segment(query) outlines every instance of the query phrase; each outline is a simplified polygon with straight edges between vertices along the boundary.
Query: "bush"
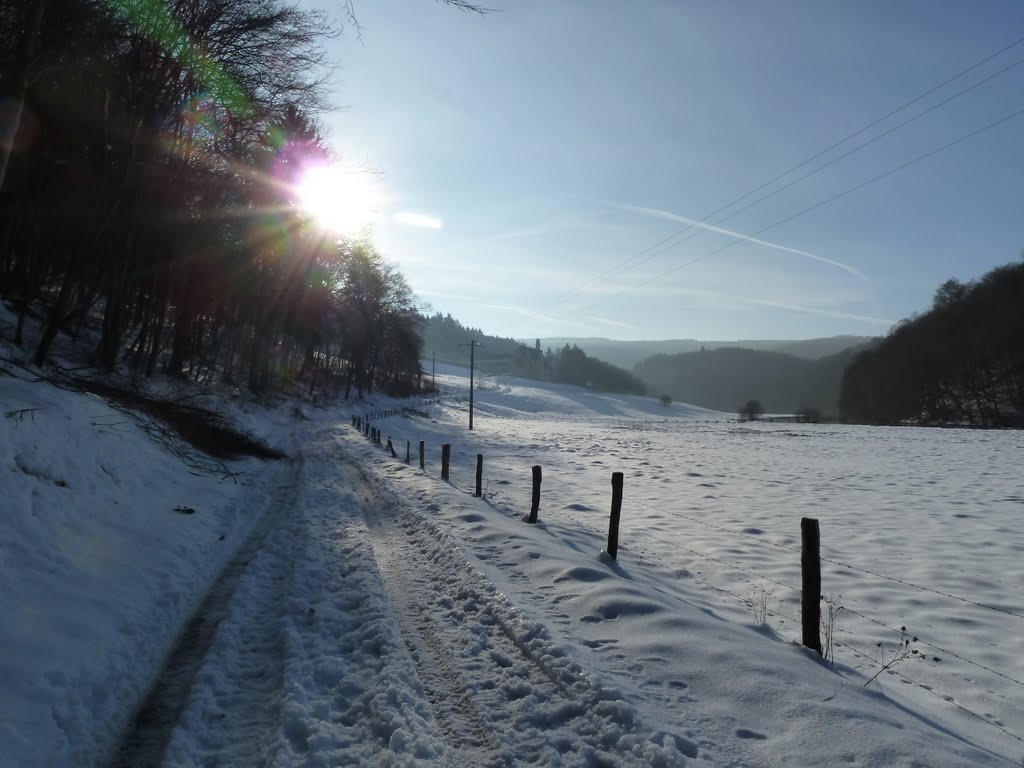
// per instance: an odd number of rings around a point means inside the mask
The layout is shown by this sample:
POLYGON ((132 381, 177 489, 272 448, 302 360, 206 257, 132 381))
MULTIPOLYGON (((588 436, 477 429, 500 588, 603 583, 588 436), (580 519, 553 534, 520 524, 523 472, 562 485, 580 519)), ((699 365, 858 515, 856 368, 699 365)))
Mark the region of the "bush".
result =
POLYGON ((760 401, 756 400, 749 400, 742 406, 738 410, 739 421, 753 421, 758 419, 764 412, 764 408, 760 401))

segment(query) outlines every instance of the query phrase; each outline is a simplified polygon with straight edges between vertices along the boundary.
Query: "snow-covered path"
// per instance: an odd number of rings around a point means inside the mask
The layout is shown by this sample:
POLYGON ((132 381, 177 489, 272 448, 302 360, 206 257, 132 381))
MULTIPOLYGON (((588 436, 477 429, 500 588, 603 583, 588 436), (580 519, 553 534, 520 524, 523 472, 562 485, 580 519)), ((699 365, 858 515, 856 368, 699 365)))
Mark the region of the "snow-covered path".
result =
MULTIPOLYGON (((464 403, 419 403, 413 411, 375 420, 396 442, 426 440, 427 467, 404 463, 351 428, 349 408, 223 402, 235 418, 296 458, 289 462, 238 461, 237 480, 199 477, 97 399, 9 378, 0 379, 3 401, 32 415, 1 420, 0 595, 0 766, 280 766, 673 765, 758 768, 846 765, 862 768, 948 768, 1021 765, 1019 598, 1011 586, 1019 581, 1019 434, 763 426, 744 429, 698 409, 511 380, 478 392, 479 428, 467 434, 464 403), (837 557, 867 569, 826 575, 860 611, 928 633, 920 639, 954 650, 939 662, 910 661, 873 679, 892 635, 854 615, 839 622, 844 644, 877 648, 859 655, 843 650, 828 664, 796 643, 791 590, 767 596, 768 618, 750 620, 761 580, 794 585, 798 572, 791 531, 798 513, 822 517, 837 557), (618 562, 603 554, 610 469, 624 470, 629 478, 618 562), (540 521, 526 525, 532 463, 545 466, 540 521), (970 610, 933 591, 910 590, 925 582, 978 601, 970 610), (443 442, 452 442, 452 480, 441 481, 436 462, 443 442), (475 454, 484 453, 484 498, 471 497, 475 454), (889 543, 877 530, 914 532, 889 543), (873 571, 901 576, 896 588, 873 571)), ((457 399, 466 377, 444 374, 457 399)), ((360 407, 385 411, 400 404, 383 399, 360 407)))
POLYGON ((284 663, 282 607, 287 596, 296 536, 293 509, 301 476, 298 462, 284 468, 261 520, 221 574, 186 629, 125 738, 115 764, 125 768, 162 764, 165 754, 176 760, 208 765, 259 765, 275 752, 284 663))
POLYGON ((302 470, 278 490, 272 512, 225 570, 169 661, 121 751, 118 765, 242 765, 437 764, 470 766, 531 764, 590 765, 677 765, 698 752, 695 745, 644 732, 636 712, 616 691, 600 686, 550 638, 543 625, 526 620, 468 560, 456 542, 412 510, 385 483, 366 476, 358 465, 339 451, 328 428, 307 443, 302 470))

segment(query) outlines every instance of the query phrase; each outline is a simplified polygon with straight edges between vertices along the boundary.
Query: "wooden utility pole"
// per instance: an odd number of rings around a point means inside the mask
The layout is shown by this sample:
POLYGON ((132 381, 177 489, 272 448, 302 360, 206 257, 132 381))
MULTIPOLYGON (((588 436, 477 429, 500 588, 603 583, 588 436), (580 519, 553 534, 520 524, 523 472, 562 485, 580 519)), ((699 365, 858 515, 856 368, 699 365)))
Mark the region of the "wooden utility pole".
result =
POLYGON ((469 430, 473 430, 474 406, 474 378, 475 358, 474 354, 476 346, 486 346, 475 340, 471 340, 468 344, 462 344, 458 346, 462 347, 469 346, 471 351, 471 359, 469 397, 469 430))

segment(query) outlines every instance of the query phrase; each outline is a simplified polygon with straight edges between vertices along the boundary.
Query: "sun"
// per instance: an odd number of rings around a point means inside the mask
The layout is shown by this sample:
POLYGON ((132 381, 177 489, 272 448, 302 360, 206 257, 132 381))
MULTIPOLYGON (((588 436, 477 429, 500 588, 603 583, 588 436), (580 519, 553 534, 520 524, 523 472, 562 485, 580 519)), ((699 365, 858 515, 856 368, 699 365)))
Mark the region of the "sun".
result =
POLYGON ((304 171, 296 186, 297 202, 301 209, 316 220, 319 225, 343 235, 353 236, 361 233, 378 217, 384 201, 376 177, 367 171, 350 169, 335 164, 310 167, 304 171))

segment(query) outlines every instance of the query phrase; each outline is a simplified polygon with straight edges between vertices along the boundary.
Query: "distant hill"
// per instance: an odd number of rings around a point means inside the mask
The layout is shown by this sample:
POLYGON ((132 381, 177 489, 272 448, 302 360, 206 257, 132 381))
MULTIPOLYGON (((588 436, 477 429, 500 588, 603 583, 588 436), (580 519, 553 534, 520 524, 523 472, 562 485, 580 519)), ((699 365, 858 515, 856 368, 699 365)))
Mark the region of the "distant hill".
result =
POLYGON ((465 327, 450 315, 437 314, 423 317, 424 359, 464 366, 469 364, 469 343, 474 340, 482 345, 475 351, 475 362, 478 370, 485 373, 513 375, 537 380, 572 384, 603 392, 641 395, 645 393, 645 384, 629 371, 587 355, 577 346, 567 344, 554 349, 543 349, 535 340, 530 346, 508 339, 487 335, 478 329, 465 327))
POLYGON ((846 366, 864 346, 862 344, 814 360, 783 352, 729 347, 670 355, 655 355, 639 363, 633 370, 653 395, 668 394, 675 400, 732 413, 748 400, 760 400, 766 413, 791 413, 803 408, 814 408, 826 416, 837 416, 840 384, 846 366))
POLYGON ((521 341, 484 334, 480 329, 466 327, 450 315, 435 314, 423 317, 424 359, 468 366, 470 340, 484 344, 475 352, 477 368, 482 372, 513 375, 540 380, 590 385, 598 391, 640 393, 645 388, 654 397, 666 394, 676 401, 731 413, 750 399, 760 400, 767 412, 791 413, 801 408, 815 408, 827 416, 837 415, 840 381, 847 364, 865 343, 874 341, 870 337, 846 336, 798 340, 705 341, 690 339, 655 341, 622 341, 600 338, 544 338, 521 341))
POLYGON ((807 359, 819 359, 871 341, 871 337, 847 335, 803 340, 749 340, 723 341, 690 339, 623 341, 596 337, 552 337, 539 339, 543 348, 560 348, 567 344, 579 346, 585 353, 626 369, 632 369, 636 364, 649 357, 661 354, 668 355, 723 348, 742 348, 753 350, 780 352, 807 359))

